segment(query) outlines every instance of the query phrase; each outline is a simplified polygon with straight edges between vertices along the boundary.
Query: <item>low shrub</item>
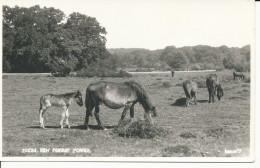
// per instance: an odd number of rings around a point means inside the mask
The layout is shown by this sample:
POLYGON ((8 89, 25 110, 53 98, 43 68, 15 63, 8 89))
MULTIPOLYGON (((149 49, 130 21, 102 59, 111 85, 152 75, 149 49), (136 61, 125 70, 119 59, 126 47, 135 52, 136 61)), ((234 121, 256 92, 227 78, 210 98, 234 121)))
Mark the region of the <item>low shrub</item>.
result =
POLYGON ((86 68, 81 70, 77 72, 76 76, 79 77, 132 77, 132 75, 127 72, 122 70, 118 71, 111 69, 107 68, 107 67, 102 65, 102 63, 94 63, 92 64, 86 68))
POLYGON ((192 138, 196 138, 197 136, 189 132, 184 132, 180 134, 181 137, 185 139, 192 138))
POLYGON ((200 156, 200 154, 195 151, 192 150, 188 147, 184 145, 178 145, 174 146, 169 146, 164 148, 162 152, 163 153, 163 157, 175 157, 173 156, 182 157, 196 156, 200 156))
POLYGON ((163 82, 163 87, 166 88, 170 88, 171 87, 171 83, 169 82, 163 82))
POLYGON ((155 137, 156 136, 166 136, 168 133, 168 131, 162 128, 155 125, 150 124, 147 120, 135 119, 133 122, 133 119, 126 119, 128 120, 123 120, 118 126, 114 128, 114 132, 118 133, 120 135, 118 136, 127 137, 139 137, 143 139, 150 139, 155 137))

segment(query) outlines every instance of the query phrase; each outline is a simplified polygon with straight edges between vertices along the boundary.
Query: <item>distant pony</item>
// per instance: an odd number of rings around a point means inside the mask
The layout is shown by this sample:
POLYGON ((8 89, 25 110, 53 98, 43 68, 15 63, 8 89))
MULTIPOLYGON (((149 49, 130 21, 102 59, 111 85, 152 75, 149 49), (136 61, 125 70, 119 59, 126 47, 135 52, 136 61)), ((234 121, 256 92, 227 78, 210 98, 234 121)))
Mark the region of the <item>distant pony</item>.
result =
POLYGON ((151 116, 151 112, 155 118, 157 114, 156 113, 155 106, 153 106, 148 95, 139 83, 133 81, 121 83, 109 82, 104 81, 100 81, 89 85, 87 88, 86 93, 85 103, 86 109, 85 125, 86 129, 89 129, 88 123, 89 121, 89 116, 93 116, 92 113, 93 108, 95 108, 95 117, 98 124, 102 129, 107 130, 101 122, 99 116, 100 106, 104 103, 108 107, 112 109, 118 109, 124 107, 119 123, 124 120, 126 114, 129 108, 130 110, 130 117, 134 119, 134 106, 138 101, 142 105, 145 111, 144 118, 153 124, 151 116))
POLYGON ((174 77, 175 71, 173 70, 171 70, 172 77, 174 77))
POLYGON ((197 106, 196 96, 197 88, 197 84, 194 82, 190 80, 187 80, 183 82, 183 87, 186 97, 186 107, 188 107, 191 99, 194 98, 194 101, 197 106))
POLYGON ((224 92, 220 84, 219 83, 218 76, 215 74, 211 74, 207 77, 206 82, 206 84, 208 89, 209 95, 209 103, 216 101, 214 100, 214 96, 215 96, 217 90, 217 92, 218 100, 222 100, 221 99, 224 94, 224 92))
POLYGON ((245 78, 244 74, 243 73, 233 72, 233 79, 234 81, 237 77, 239 80, 244 80, 245 78))
POLYGON ((81 92, 79 91, 76 92, 63 94, 57 95, 53 94, 49 94, 45 95, 40 98, 40 107, 39 111, 40 121, 40 127, 45 128, 44 123, 44 116, 48 108, 52 106, 61 107, 63 108, 62 117, 61 121, 60 122, 61 129, 63 129, 63 121, 66 116, 66 124, 68 128, 70 128, 69 121, 69 113, 68 109, 74 99, 75 99, 78 105, 81 106, 83 105, 82 96, 81 92))

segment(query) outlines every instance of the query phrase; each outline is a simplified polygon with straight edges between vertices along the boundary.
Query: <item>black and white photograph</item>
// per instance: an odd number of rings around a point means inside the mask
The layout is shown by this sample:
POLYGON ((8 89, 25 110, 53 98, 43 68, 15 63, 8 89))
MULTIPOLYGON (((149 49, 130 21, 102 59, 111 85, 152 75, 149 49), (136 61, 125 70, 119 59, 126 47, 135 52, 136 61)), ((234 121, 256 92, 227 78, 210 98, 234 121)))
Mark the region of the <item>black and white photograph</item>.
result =
POLYGON ((139 161, 162 162, 253 162, 255 155, 255 60, 255 1, 249 0, 110 0, 2 0, 2 81, 0 121, 1 119, 1 146, 0 151, 1 161, 139 161))

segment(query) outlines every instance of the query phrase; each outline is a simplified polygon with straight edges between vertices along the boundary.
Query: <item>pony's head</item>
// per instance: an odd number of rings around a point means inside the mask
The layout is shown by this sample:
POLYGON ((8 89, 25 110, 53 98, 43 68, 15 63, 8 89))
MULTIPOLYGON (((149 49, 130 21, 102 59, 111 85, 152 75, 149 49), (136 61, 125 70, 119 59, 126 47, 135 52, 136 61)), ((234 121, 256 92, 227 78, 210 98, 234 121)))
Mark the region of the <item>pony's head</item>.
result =
POLYGON ((221 100, 224 95, 224 92, 220 84, 217 86, 217 94, 218 100, 221 100))
POLYGON ((80 91, 78 90, 75 96, 75 99, 78 105, 81 106, 83 105, 82 95, 80 91))
POLYGON ((153 117, 157 117, 157 113, 156 108, 157 107, 153 106, 151 112, 153 117))

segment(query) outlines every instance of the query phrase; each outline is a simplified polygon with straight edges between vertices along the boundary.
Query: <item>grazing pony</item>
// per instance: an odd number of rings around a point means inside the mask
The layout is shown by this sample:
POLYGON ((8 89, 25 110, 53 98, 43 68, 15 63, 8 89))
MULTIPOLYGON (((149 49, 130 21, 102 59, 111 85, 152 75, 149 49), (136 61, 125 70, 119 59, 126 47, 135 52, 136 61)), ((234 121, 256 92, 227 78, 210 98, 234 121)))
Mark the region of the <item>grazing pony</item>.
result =
POLYGON ((186 97, 186 107, 188 107, 191 99, 194 97, 194 101, 197 106, 196 96, 197 88, 197 84, 195 82, 188 80, 187 80, 183 82, 183 87, 186 97))
POLYGON ((52 106, 61 107, 63 108, 62 117, 61 121, 60 122, 61 129, 63 129, 63 121, 66 116, 66 125, 69 129, 70 128, 69 121, 69 114, 68 109, 74 99, 75 99, 78 105, 81 106, 83 105, 82 96, 81 92, 79 91, 76 92, 63 94, 57 95, 53 94, 49 94, 45 95, 40 98, 40 107, 39 111, 40 121, 40 127, 45 128, 44 123, 44 116, 48 108, 52 106))
POLYGON ((219 83, 218 76, 215 74, 211 74, 207 77, 206 81, 206 84, 208 89, 209 95, 209 103, 216 101, 214 99, 214 97, 217 90, 217 92, 218 100, 222 100, 221 99, 224 94, 223 90, 220 84, 219 83))
POLYGON ((234 81, 237 77, 239 80, 244 80, 245 78, 244 74, 243 73, 233 72, 233 79, 234 81))
POLYGON ((147 94, 140 84, 133 81, 126 82, 122 83, 108 82, 104 81, 100 81, 89 85, 86 90, 86 95, 85 102, 86 110, 85 125, 86 129, 89 129, 88 123, 89 121, 89 116, 93 116, 92 111, 95 107, 95 113, 94 113, 96 120, 98 124, 102 129, 107 130, 103 125, 100 120, 99 115, 100 108, 103 103, 108 107, 112 109, 118 109, 124 107, 119 123, 124 120, 126 114, 129 108, 130 110, 130 117, 134 119, 134 105, 138 102, 141 104, 145 111, 144 118, 153 124, 151 116, 151 112, 155 118, 157 114, 156 113, 155 106, 153 106, 147 94))

